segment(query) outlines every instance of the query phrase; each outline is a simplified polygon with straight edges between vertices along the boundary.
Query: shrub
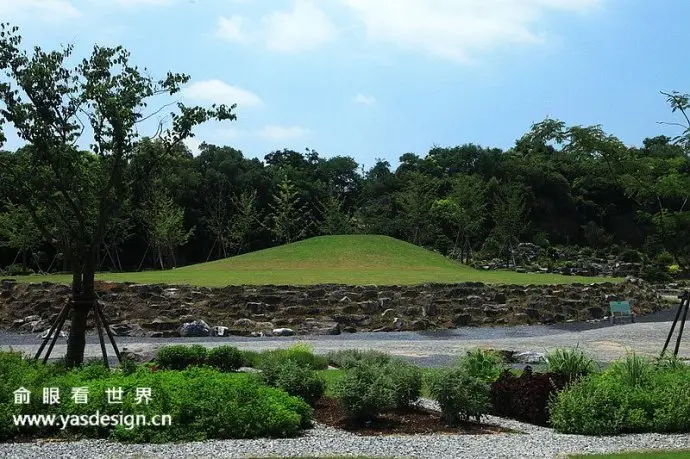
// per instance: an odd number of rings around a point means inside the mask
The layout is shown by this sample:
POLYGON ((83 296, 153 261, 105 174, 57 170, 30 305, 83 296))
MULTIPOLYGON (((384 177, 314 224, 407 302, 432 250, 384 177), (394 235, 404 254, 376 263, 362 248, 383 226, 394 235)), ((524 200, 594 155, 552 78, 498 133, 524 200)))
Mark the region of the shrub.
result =
POLYGON ((361 364, 348 369, 343 376, 334 385, 333 391, 347 415, 352 419, 365 422, 375 419, 378 414, 395 406, 395 393, 391 379, 381 368, 370 364, 361 364))
POLYGON ((546 427, 549 417, 549 401, 553 395, 564 388, 569 380, 569 376, 561 373, 533 373, 529 365, 519 377, 508 371, 503 372, 498 379, 491 386, 491 401, 493 409, 493 413, 499 416, 510 418, 546 427))
POLYGON ((259 364, 261 356, 260 352, 249 350, 242 350, 240 351, 242 358, 242 364, 241 366, 245 367, 249 367, 256 368, 259 364))
POLYGON ((482 415, 489 413, 491 408, 490 399, 490 389, 488 384, 480 379, 470 376, 463 368, 451 368, 434 375, 431 379, 429 386, 431 396, 439 403, 442 412, 440 417, 450 426, 456 425, 461 421, 467 421, 474 418, 478 423, 482 415))
POLYGON ((632 355, 625 360, 617 362, 604 372, 587 377, 559 393, 551 403, 551 425, 560 432, 589 435, 607 435, 642 432, 688 432, 690 428, 690 386, 687 381, 690 380, 690 367, 683 365, 662 365, 654 366, 639 357, 632 355))
POLYGON ((643 255, 639 251, 632 249, 625 249, 618 255, 618 259, 623 262, 632 263, 641 263, 643 260, 643 255))
POLYGON ((422 383, 422 374, 420 368, 408 362, 398 359, 394 359, 383 366, 383 372, 391 379, 395 408, 404 408, 417 401, 421 393, 422 383))
POLYGON ((469 376, 480 379, 488 383, 495 381, 505 369, 505 365, 502 357, 496 352, 491 350, 475 349, 477 350, 468 351, 466 355, 458 361, 459 366, 465 370, 469 376))
POLYGON ((335 351, 329 352, 327 355, 328 361, 334 366, 344 369, 349 369, 361 363, 367 363, 375 365, 384 365, 391 361, 392 357, 388 354, 380 351, 372 350, 346 349, 348 350, 335 351))
POLYGON ((325 356, 315 355, 307 345, 302 345, 298 344, 286 349, 279 349, 262 352, 259 356, 257 366, 263 368, 267 365, 263 361, 273 362, 283 360, 293 360, 302 366, 316 370, 322 370, 328 368, 328 360, 325 356))
POLYGON ((264 376, 269 384, 283 390, 289 394, 300 397, 308 403, 312 404, 322 397, 326 388, 325 380, 318 375, 315 371, 309 368, 300 365, 295 361, 290 359, 278 362, 273 372, 270 373, 270 382, 264 372, 264 376))
POLYGON ((667 251, 663 251, 656 255, 654 259, 654 263, 660 266, 666 267, 673 264, 674 263, 674 259, 672 255, 667 251))
POLYGON ((548 248, 550 245, 548 234, 544 232, 539 232, 534 235, 532 239, 533 243, 544 249, 548 248))
POLYGON ((569 380, 574 380, 592 373, 596 370, 596 362, 579 349, 575 348, 573 349, 558 349, 552 352, 547 355, 548 371, 551 373, 560 373, 568 376, 569 380))
MULTIPOLYGON (((0 396, 0 415, 5 419, 13 414, 35 414, 78 415, 98 412, 102 415, 115 415, 124 414, 131 418, 123 420, 134 428, 128 429, 128 425, 110 426, 67 426, 65 433, 94 438, 109 438, 137 442, 165 442, 189 440, 271 437, 289 437, 298 435, 302 429, 311 426, 312 408, 302 400, 277 389, 264 386, 257 377, 245 374, 223 373, 213 369, 197 367, 182 371, 168 371, 150 372, 144 365, 128 376, 116 371, 96 378, 97 366, 65 372, 0 354, 0 384, 3 390, 0 396), (172 416, 171 426, 156 426, 132 425, 136 415, 164 415, 172 416), (44 405, 40 403, 43 387, 59 387, 61 396, 60 405, 44 405), (32 391, 32 403, 27 405, 14 405, 11 392, 21 385, 32 391), (88 387, 88 404, 75 404, 70 394, 71 387, 88 387), (106 390, 114 387, 123 389, 122 404, 107 403, 106 390), (150 403, 136 403, 135 391, 138 387, 152 388, 150 403), (21 384, 16 383, 15 378, 20 378, 21 384)), ((32 436, 56 435, 61 432, 60 426, 14 428, 12 423, 2 422, 0 426, 0 438, 7 440, 19 435, 32 436)))
POLYGON ((210 349, 207 354, 206 363, 210 366, 222 371, 229 372, 236 371, 242 366, 244 359, 242 354, 236 347, 224 345, 226 346, 220 346, 210 349))
POLYGON ((193 345, 189 346, 179 345, 165 346, 159 350, 156 360, 161 368, 172 370, 183 370, 190 366, 194 365, 199 366, 205 364, 207 352, 206 348, 201 345, 193 345))
POLYGON ((137 369, 137 364, 135 360, 126 356, 121 359, 120 365, 120 371, 125 375, 130 375, 134 373, 137 369))

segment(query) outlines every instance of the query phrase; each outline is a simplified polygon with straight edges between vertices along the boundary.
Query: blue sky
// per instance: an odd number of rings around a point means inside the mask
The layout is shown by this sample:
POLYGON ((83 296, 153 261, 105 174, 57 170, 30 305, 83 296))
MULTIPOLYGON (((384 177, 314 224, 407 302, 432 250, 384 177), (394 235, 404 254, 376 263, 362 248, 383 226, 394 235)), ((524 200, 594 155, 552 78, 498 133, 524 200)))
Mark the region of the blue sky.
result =
MULTIPOLYGON (((690 92, 690 62, 683 52, 690 41, 690 2, 683 0, 457 0, 0 0, 0 20, 19 25, 26 44, 52 48, 61 43, 75 43, 78 57, 85 56, 94 44, 123 45, 132 52, 132 60, 159 77, 169 70, 191 74, 193 80, 180 96, 188 104, 237 103, 238 121, 200 126, 189 146, 193 151, 201 141, 240 148, 248 157, 260 157, 277 148, 314 149, 324 156, 349 155, 368 167, 379 157, 394 163, 406 151, 424 155, 433 145, 448 146, 470 143, 507 148, 534 123, 551 116, 572 124, 599 124, 631 146, 648 136, 678 134, 676 129, 656 122, 675 120, 659 90, 690 92)), ((10 149, 20 144, 7 127, 10 149)))

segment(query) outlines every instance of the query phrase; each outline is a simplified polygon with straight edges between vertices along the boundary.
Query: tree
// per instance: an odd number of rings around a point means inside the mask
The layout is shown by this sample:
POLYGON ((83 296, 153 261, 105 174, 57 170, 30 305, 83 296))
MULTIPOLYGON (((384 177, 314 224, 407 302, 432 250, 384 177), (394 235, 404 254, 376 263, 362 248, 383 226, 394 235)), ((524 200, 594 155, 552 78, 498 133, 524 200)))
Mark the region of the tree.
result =
POLYGON ((0 212, 0 246, 6 246, 16 250, 17 252, 12 264, 16 263, 17 259, 21 256, 23 257, 23 264, 26 268, 27 263, 26 256, 29 252, 35 258, 34 250, 42 241, 41 233, 32 221, 31 217, 23 207, 8 202, 5 212, 0 212))
POLYGON ((281 244, 290 243, 300 239, 305 235, 311 222, 307 206, 301 203, 295 185, 285 178, 278 186, 278 189, 274 195, 274 202, 268 205, 271 210, 265 224, 266 228, 274 235, 275 242, 281 244))
POLYGON ((494 231, 499 240, 503 243, 503 248, 506 252, 506 263, 510 266, 511 259, 514 266, 515 262, 513 256, 514 244, 519 243, 519 237, 525 232, 528 221, 527 209, 524 190, 520 185, 514 184, 505 184, 499 188, 494 205, 492 216, 495 224, 494 231))
POLYGON ((194 232, 194 226, 188 230, 184 230, 184 209, 176 204, 166 192, 158 187, 152 190, 145 202, 144 207, 137 212, 147 235, 149 245, 155 250, 161 269, 165 269, 163 258, 164 253, 168 255, 172 261, 172 265, 176 266, 175 249, 185 244, 194 232))
POLYGON ((228 257, 227 251, 228 245, 232 237, 230 223, 230 214, 226 197, 226 192, 225 187, 219 187, 214 194, 207 195, 204 208, 205 214, 202 218, 202 220, 208 230, 214 237, 213 245, 206 259, 208 261, 211 257, 214 249, 217 245, 224 259, 228 257))
POLYGON ((321 216, 321 220, 319 223, 319 230, 321 234, 327 235, 350 234, 353 232, 351 218, 343 209, 344 203, 344 199, 337 196, 331 191, 324 200, 319 201, 319 208, 321 216))
POLYGON ((260 221, 260 215, 257 206, 257 190, 243 191, 239 196, 234 197, 232 201, 235 209, 234 217, 232 219, 230 233, 230 237, 237 250, 235 252, 240 253, 243 248, 252 241, 252 238, 256 231, 260 221))
MULTIPOLYGON (((90 56, 74 67, 67 66, 74 49, 71 45, 49 52, 36 47, 31 55, 21 48, 22 38, 17 27, 2 23, 0 30, 0 124, 8 123, 30 147, 9 156, 3 155, 0 167, 14 185, 11 189, 4 188, 2 197, 22 206, 29 214, 45 240, 63 254, 72 271, 72 298, 73 310, 66 357, 67 366, 80 365, 83 361, 87 317, 96 299, 94 282, 97 257, 112 219, 119 217, 132 185, 127 172, 139 138, 137 125, 159 112, 145 114, 150 98, 161 95, 174 95, 190 79, 188 75, 169 73, 162 79, 156 81, 130 62, 130 54, 122 47, 94 47, 90 56), (87 124, 91 133, 90 152, 79 150, 77 144, 86 141, 87 124)), ((189 107, 177 102, 177 111, 170 113, 171 126, 165 130, 161 122, 155 135, 164 145, 162 153, 153 159, 163 163, 171 150, 191 135, 195 126, 210 119, 234 120, 233 106, 189 107)))

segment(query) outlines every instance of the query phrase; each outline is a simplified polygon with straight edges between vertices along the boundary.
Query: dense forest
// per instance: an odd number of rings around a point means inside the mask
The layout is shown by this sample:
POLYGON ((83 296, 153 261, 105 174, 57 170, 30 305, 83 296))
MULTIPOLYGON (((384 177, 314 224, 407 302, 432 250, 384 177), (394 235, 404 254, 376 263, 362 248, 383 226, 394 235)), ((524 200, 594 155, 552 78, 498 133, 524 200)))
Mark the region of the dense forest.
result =
MULTIPOLYGON (((424 157, 411 153, 401 155, 397 169, 381 158, 367 171, 349 156, 325 156, 308 148, 304 153, 290 150, 272 151, 261 160, 247 157, 234 147, 202 144, 200 155, 194 156, 180 143, 166 161, 156 161, 164 143, 146 137, 137 143, 127 172, 134 189, 106 233, 97 261, 101 270, 162 269, 226 257, 319 235, 356 233, 390 235, 469 263, 472 258, 504 257, 520 242, 532 242, 540 246, 575 245, 596 250, 637 249, 648 257, 687 269, 690 262, 690 157, 687 138, 654 137, 645 139, 640 147, 629 148, 597 127, 567 127, 561 122, 549 119, 537 124, 508 151, 469 144, 453 147, 433 147, 424 157)), ((70 270, 61 254, 51 249, 25 209, 5 198, 0 216, 1 261, 9 272, 70 270)), ((32 145, 13 152, 2 152, 5 164, 31 154, 32 145)), ((80 151, 80 168, 96 167, 91 152, 80 151)), ((8 173, 1 182, 4 190, 18 188, 8 173)), ((680 95, 669 95, 671 104, 684 102, 680 95)))

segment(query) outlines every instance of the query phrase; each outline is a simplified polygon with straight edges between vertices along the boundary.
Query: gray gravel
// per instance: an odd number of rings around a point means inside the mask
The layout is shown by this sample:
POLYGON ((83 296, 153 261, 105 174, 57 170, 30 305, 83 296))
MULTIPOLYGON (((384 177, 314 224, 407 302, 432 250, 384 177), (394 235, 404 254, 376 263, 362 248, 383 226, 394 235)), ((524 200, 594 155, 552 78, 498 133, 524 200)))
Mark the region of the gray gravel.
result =
MULTIPOLYGON (((308 431, 301 437, 293 439, 226 440, 176 444, 153 445, 123 444, 98 440, 71 442, 48 442, 9 444, 0 444, 0 457, 21 459, 46 458, 85 459, 134 457, 141 458, 231 458, 281 456, 302 456, 365 455, 379 457, 424 458, 452 459, 461 458, 475 459, 497 458, 548 458, 563 457, 569 453, 596 453, 651 449, 690 449, 690 435, 674 435, 644 434, 613 437, 593 437, 557 434, 550 429, 525 424, 515 421, 488 416, 483 422, 521 431, 517 433, 482 435, 455 435, 451 434, 406 436, 395 435, 382 437, 360 436, 319 425, 308 431)), ((423 401, 424 406, 435 407, 432 401, 423 401)))
MULTIPOLYGON (((425 366, 433 367, 442 365, 473 348, 484 347, 522 351, 546 351, 558 348, 578 346, 598 361, 607 362, 623 357, 630 351, 649 356, 659 356, 672 322, 641 322, 611 326, 603 324, 592 324, 595 328, 584 329, 548 326, 497 327, 493 328, 467 328, 434 332, 362 333, 333 336, 304 336, 285 338, 212 338, 180 339, 118 338, 120 347, 149 351, 168 344, 196 343, 211 347, 228 344, 244 349, 260 350, 286 347, 297 342, 305 342, 313 346, 315 353, 325 353, 332 350, 351 349, 376 349, 407 358, 425 366)), ((0 333, 0 350, 12 349, 34 354, 42 341, 34 335, 21 335, 0 333)), ((91 337, 86 347, 86 355, 90 358, 98 358, 101 353, 97 338, 91 337)), ((686 330, 679 355, 690 359, 690 333, 686 330)), ((66 350, 66 339, 61 338, 53 352, 52 356, 63 356, 66 350)), ((579 323, 572 326, 583 328, 579 323)))

